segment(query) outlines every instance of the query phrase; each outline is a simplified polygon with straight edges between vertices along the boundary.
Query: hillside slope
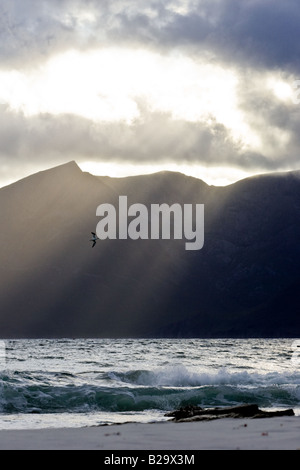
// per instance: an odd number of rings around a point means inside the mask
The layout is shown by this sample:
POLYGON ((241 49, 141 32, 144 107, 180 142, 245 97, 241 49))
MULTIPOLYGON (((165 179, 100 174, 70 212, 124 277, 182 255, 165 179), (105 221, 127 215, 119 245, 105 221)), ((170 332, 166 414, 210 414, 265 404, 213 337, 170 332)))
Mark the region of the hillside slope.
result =
POLYGON ((200 180, 177 173, 164 172, 151 175, 122 178, 97 177, 81 171, 74 161, 28 177, 0 190, 1 231, 0 236, 1 255, 0 274, 0 334, 1 338, 16 337, 74 337, 197 336, 201 337, 240 336, 280 336, 299 337, 300 333, 300 247, 300 172, 263 175, 246 179, 225 187, 209 186, 200 180), (97 222, 96 209, 99 204, 110 203, 117 207, 119 195, 127 195, 129 204, 141 203, 147 206, 156 203, 205 204, 205 240, 203 250, 187 252, 184 247, 185 240, 104 240, 91 247, 90 232, 95 231, 97 222))

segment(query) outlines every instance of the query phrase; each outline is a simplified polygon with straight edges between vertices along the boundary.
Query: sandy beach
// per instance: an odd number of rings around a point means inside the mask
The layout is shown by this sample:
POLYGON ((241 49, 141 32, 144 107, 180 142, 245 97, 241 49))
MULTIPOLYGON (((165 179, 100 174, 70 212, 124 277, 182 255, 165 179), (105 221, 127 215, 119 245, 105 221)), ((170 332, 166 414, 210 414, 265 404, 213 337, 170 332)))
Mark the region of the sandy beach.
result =
POLYGON ((28 430, 0 430, 0 450, 154 450, 290 450, 300 450, 300 417, 294 417, 281 417, 262 419, 220 419, 207 422, 177 423, 172 422, 150 423, 127 423, 120 425, 101 426, 95 427, 28 430))

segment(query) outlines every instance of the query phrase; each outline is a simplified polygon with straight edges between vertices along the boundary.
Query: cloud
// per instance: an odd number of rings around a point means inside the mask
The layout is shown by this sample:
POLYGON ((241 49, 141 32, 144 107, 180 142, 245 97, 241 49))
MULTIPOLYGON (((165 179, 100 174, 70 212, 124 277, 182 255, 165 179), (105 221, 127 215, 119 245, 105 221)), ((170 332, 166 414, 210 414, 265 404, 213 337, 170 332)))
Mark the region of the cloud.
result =
POLYGON ((22 64, 22 67, 31 66, 48 59, 52 55, 70 48, 87 47, 91 36, 95 33, 95 26, 100 15, 97 8, 97 2, 84 2, 80 0, 38 0, 2 0, 0 8, 0 32, 1 48, 0 53, 1 67, 16 66, 22 64))
MULTIPOLYGON (((279 130, 292 129, 293 152, 283 156, 277 151, 272 126, 266 134, 265 140, 273 140, 273 151, 271 158, 254 151, 246 150, 234 140, 227 129, 217 122, 190 122, 173 118, 169 113, 153 112, 139 102, 140 116, 129 127, 124 121, 96 123, 74 115, 57 115, 45 114, 28 117, 4 108, 0 114, 0 158, 3 165, 17 166, 24 165, 30 161, 31 166, 43 162, 50 162, 54 164, 73 159, 79 162, 90 161, 120 161, 141 164, 167 162, 222 166, 228 165, 251 170, 270 170, 294 163, 296 147, 299 143, 297 128, 300 118, 298 113, 292 120, 286 112, 286 117, 276 121, 275 116, 282 116, 282 107, 274 110, 272 123, 279 130)), ((268 116, 260 119, 272 119, 268 116)))
MULTIPOLYGON (((107 26, 103 25, 109 39, 118 42, 133 42, 138 45, 156 48, 163 52, 179 48, 187 50, 196 57, 205 54, 211 54, 216 60, 240 66, 248 65, 263 67, 290 67, 299 71, 300 32, 299 28, 300 12, 297 0, 286 0, 275 5, 272 0, 262 0, 258 1, 248 0, 218 0, 176 1, 168 0, 163 2, 155 1, 138 2, 138 8, 132 6, 132 2, 121 2, 123 7, 116 10, 117 23, 108 21, 107 26)), ((111 2, 112 8, 108 9, 104 20, 114 15, 114 2, 111 2)))
POLYGON ((143 163, 168 161, 197 163, 209 166, 226 166, 265 171, 298 167, 300 107, 279 99, 266 85, 268 75, 291 84, 300 72, 300 12, 297 0, 278 2, 267 0, 143 0, 136 2, 128 0, 2 0, 0 7, 0 69, 24 71, 28 68, 37 70, 53 56, 74 49, 82 52, 109 47, 143 51, 150 50, 160 55, 174 56, 178 53, 198 64, 215 64, 234 72, 237 78, 236 98, 238 109, 249 129, 257 139, 258 145, 249 146, 233 137, 230 129, 214 116, 192 120, 172 116, 171 111, 151 107, 146 98, 133 97, 138 111, 136 119, 129 123, 121 120, 96 122, 83 117, 65 113, 28 115, 15 111, 5 105, 0 106, 0 168, 3 174, 9 168, 11 173, 26 165, 54 164, 73 159, 80 161, 118 161, 143 163))
POLYGON ((74 115, 56 115, 46 114, 27 117, 23 114, 4 109, 0 115, 0 153, 2 160, 10 161, 13 156, 16 163, 25 162, 29 157, 31 161, 38 161, 42 158, 56 160, 63 156, 67 159, 74 157, 79 160, 92 159, 119 160, 131 162, 166 161, 170 160, 177 161, 184 160, 192 162, 219 162, 226 161, 234 148, 228 137, 225 127, 218 124, 208 125, 204 123, 174 120, 169 113, 152 112, 146 109, 141 110, 141 115, 129 127, 124 121, 101 123, 96 123, 74 115))
POLYGON ((35 60, 42 60, 57 52, 72 48, 102 47, 108 44, 129 44, 141 47, 155 48, 161 51, 177 48, 191 48, 195 53, 208 52, 215 54, 218 60, 239 64, 251 64, 262 67, 287 67, 299 72, 300 50, 300 12, 297 0, 285 0, 284 2, 244 0, 203 0, 193 1, 165 0, 142 0, 135 2, 125 0, 103 1, 63 0, 3 0, 0 7, 1 45, 1 63, 22 60, 30 63, 35 60))

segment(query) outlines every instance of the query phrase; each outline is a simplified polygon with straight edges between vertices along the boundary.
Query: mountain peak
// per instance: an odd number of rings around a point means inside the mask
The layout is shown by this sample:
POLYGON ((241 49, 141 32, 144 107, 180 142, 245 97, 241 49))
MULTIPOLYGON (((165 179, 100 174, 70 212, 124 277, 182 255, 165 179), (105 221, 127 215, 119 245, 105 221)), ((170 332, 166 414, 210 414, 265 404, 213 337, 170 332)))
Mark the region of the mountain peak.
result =
POLYGON ((61 166, 69 167, 70 168, 79 169, 81 171, 80 167, 78 165, 75 160, 71 160, 73 161, 70 161, 64 164, 60 165, 61 166))
POLYGON ((58 165, 59 166, 52 167, 47 170, 43 170, 46 171, 68 171, 74 171, 82 173, 82 171, 78 165, 75 160, 73 160, 66 163, 58 165))

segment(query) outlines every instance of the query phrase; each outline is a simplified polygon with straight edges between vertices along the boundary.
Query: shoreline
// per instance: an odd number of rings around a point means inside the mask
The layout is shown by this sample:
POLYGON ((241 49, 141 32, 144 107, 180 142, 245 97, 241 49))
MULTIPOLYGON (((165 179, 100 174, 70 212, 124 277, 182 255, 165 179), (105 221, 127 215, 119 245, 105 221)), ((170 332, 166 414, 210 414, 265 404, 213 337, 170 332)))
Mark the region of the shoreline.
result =
POLYGON ((0 450, 120 450, 136 450, 140 451, 151 450, 176 450, 177 452, 187 450, 300 450, 300 416, 250 419, 252 418, 228 418, 197 422, 186 422, 178 423, 169 421, 150 423, 137 423, 131 422, 120 424, 105 425, 77 428, 54 428, 27 430, 0 430, 0 450))

